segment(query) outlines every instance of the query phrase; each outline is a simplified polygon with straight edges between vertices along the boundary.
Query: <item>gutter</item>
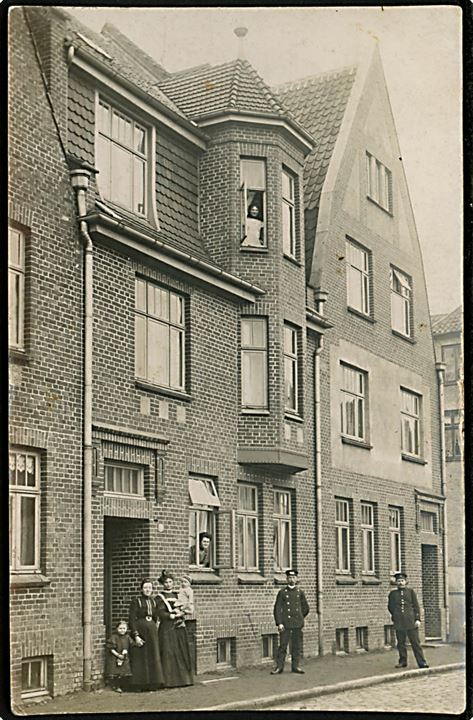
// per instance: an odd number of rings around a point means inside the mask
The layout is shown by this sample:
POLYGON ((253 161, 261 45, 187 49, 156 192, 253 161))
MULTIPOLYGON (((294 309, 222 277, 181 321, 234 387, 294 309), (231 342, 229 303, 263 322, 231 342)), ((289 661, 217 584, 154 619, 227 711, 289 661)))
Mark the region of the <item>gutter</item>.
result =
POLYGON ((316 502, 316 560, 317 598, 318 644, 318 652, 319 656, 324 656, 323 607, 323 566, 322 543, 323 539, 322 518, 322 486, 321 482, 322 478, 321 459, 321 414, 320 391, 320 358, 323 346, 323 338, 320 334, 319 339, 318 346, 314 353, 314 456, 315 478, 316 502))
POLYGON ((84 314, 83 391, 83 549, 83 689, 89 693, 92 689, 92 524, 92 362, 93 340, 93 244, 85 218, 86 214, 86 198, 91 172, 83 168, 70 172, 72 186, 76 194, 80 235, 84 243, 84 314))
POLYGON ((444 386, 446 365, 442 362, 436 362, 435 366, 437 373, 438 384, 440 435, 440 451, 441 489, 441 493, 445 498, 443 505, 443 528, 442 541, 443 563, 444 585, 445 628, 447 642, 450 632, 449 599, 448 549, 447 501, 448 503, 446 482, 445 437, 444 417, 445 407, 444 386))

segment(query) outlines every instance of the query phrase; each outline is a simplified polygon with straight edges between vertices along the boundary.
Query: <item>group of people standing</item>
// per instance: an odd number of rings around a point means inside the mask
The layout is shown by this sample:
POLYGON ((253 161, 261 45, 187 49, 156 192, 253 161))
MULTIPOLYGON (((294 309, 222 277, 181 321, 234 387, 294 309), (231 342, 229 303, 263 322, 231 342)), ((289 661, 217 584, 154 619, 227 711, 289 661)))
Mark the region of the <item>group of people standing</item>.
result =
POLYGON ((190 578, 185 575, 181 580, 181 587, 178 591, 174 590, 174 577, 164 569, 158 581, 162 588, 155 596, 152 580, 148 578, 142 579, 140 595, 131 600, 128 623, 122 619, 116 626, 115 631, 107 641, 106 672, 107 679, 112 688, 118 692, 125 690, 138 692, 193 685, 191 657, 185 620, 194 614, 193 595, 190 578))

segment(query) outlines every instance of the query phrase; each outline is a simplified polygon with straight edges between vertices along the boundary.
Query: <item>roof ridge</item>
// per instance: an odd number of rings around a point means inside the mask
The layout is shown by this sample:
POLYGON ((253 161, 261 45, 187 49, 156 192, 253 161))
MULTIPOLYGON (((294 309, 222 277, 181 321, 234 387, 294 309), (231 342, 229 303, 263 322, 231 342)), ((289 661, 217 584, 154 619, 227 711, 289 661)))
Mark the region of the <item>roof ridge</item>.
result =
POLYGON ((291 89, 300 89, 301 86, 309 84, 310 81, 319 81, 325 78, 329 79, 333 79, 334 76, 351 71, 355 71, 359 68, 357 64, 352 64, 328 71, 325 71, 321 73, 308 75, 298 79, 289 81, 273 86, 273 89, 278 93, 291 89))
POLYGON ((106 22, 103 27, 100 34, 107 39, 113 42, 124 52, 142 67, 155 80, 162 81, 171 74, 166 69, 144 50, 118 29, 113 23, 106 22), (130 46, 131 44, 135 50, 132 54, 130 46))
POLYGON ((288 111, 281 104, 273 93, 271 89, 260 75, 253 65, 246 60, 240 60, 241 64, 247 67, 247 68, 256 80, 259 86, 259 89, 262 91, 272 107, 276 110, 278 114, 288 115, 288 111))
POLYGON ((235 73, 233 74, 232 81, 230 89, 229 98, 229 107, 235 107, 237 104, 237 100, 239 95, 240 87, 240 83, 242 72, 242 61, 238 58, 235 64, 235 73))

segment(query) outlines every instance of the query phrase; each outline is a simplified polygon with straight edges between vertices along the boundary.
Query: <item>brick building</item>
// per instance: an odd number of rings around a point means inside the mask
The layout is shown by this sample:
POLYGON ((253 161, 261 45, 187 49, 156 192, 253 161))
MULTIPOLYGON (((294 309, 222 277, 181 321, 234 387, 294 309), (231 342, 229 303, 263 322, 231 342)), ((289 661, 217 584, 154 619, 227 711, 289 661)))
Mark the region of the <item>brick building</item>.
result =
POLYGON ((124 615, 143 575, 158 578, 162 568, 193 575, 197 617, 189 624, 198 672, 271 661, 277 639, 271 611, 287 567, 297 566, 311 607, 304 635, 304 654, 381 648, 393 640, 385 603, 394 570, 404 568, 423 599, 426 635, 445 637, 444 535, 438 388, 421 257, 379 54, 354 67, 271 90, 245 60, 170 74, 110 25, 97 35, 57 8, 21 8, 11 12, 10 214, 11 488, 11 657, 13 693, 25 697, 97 686, 103 677, 103 641, 112 624, 124 615), (195 549, 203 530, 211 534, 210 562, 203 566, 195 549))
POLYGON ((447 506, 448 536, 448 578, 450 619, 448 636, 451 641, 465 641, 465 501, 463 451, 463 427, 464 407, 463 398, 462 307, 457 307, 452 312, 432 316, 432 330, 437 361, 445 364, 443 412, 444 416, 445 458, 445 472, 448 501, 447 506))

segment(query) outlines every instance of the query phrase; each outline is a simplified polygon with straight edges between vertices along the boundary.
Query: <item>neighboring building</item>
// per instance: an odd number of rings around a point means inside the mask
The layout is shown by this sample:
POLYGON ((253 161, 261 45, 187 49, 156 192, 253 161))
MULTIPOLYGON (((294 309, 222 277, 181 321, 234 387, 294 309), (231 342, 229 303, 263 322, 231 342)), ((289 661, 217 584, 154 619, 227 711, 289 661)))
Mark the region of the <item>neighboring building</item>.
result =
POLYGON ((379 55, 364 64, 271 90, 245 60, 170 74, 110 25, 97 35, 57 8, 30 7, 11 12, 11 98, 10 131, 11 452, 10 465, 12 548, 11 652, 13 693, 18 698, 95 686, 102 680, 104 639, 113 622, 124 615, 143 575, 158 578, 162 568, 193 575, 197 616, 190 626, 198 672, 271 660, 277 641, 271 608, 287 567, 297 566, 311 609, 304 635, 304 654, 380 648, 393 642, 386 600, 394 570, 405 569, 424 602, 426 635, 445 638, 445 592, 441 555, 444 542, 438 392, 421 258, 379 55), (195 549, 204 530, 212 535, 209 563, 195 549))
POLYGON ((437 360, 445 364, 444 385, 445 466, 447 495, 448 547, 449 623, 449 641, 465 641, 465 509, 463 453, 463 417, 464 413, 463 396, 462 325, 462 310, 461 306, 448 313, 432 316, 432 329, 437 360))

